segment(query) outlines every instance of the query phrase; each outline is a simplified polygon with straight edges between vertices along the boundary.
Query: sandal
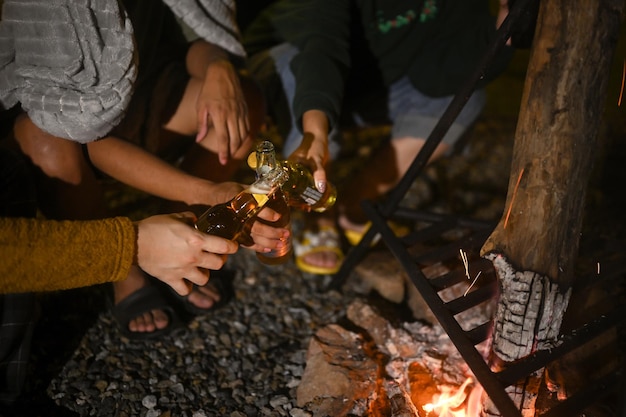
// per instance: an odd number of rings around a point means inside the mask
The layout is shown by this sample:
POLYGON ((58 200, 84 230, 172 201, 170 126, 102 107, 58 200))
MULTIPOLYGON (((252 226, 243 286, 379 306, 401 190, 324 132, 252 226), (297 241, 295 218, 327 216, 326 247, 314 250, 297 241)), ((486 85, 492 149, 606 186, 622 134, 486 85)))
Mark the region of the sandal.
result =
POLYGON ((147 285, 134 292, 112 307, 111 310, 112 314, 119 326, 121 333, 128 338, 137 340, 142 339, 150 339, 162 336, 180 327, 184 324, 171 304, 158 287, 153 285, 147 285), (162 310, 168 315, 168 325, 162 329, 156 329, 151 332, 144 332, 132 331, 128 328, 130 321, 151 310, 162 310))
MULTIPOLYGON (((189 301, 189 295, 182 296, 170 288, 170 291, 173 296, 180 304, 183 309, 189 314, 193 316, 201 316, 221 307, 227 303, 233 296, 232 282, 235 275, 235 271, 220 269, 222 270, 211 270, 209 281, 206 285, 210 285, 214 287, 215 291, 220 294, 220 300, 214 303, 211 307, 207 308, 199 307, 189 301)), ((194 284, 192 291, 193 292, 198 286, 194 284)))
MULTIPOLYGON (((345 229, 343 233, 347 241, 353 246, 357 246, 371 226, 371 222, 367 222, 361 232, 354 230, 345 229)), ((388 221, 388 225, 397 237, 401 237, 405 236, 409 234, 409 230, 406 226, 396 223, 392 221, 388 221)), ((372 240, 370 244, 370 248, 374 246, 380 241, 381 237, 380 233, 377 233, 372 240)))
POLYGON ((301 239, 294 239, 294 243, 295 263, 300 270, 307 273, 322 275, 328 275, 337 273, 343 261, 344 256, 340 246, 339 234, 336 228, 329 226, 323 226, 317 231, 309 230, 305 230, 301 239), (320 252, 332 252, 336 254, 338 258, 336 265, 332 267, 323 267, 306 263, 304 258, 307 255, 320 252))

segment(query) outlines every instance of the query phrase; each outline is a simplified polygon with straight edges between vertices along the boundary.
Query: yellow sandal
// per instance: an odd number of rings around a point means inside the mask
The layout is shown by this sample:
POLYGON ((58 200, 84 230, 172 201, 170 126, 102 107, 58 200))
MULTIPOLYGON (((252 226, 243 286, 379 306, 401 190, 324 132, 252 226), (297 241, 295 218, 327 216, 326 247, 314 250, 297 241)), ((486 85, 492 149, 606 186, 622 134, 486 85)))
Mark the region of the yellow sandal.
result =
POLYGON ((298 268, 303 272, 320 275, 329 275, 337 273, 343 261, 344 255, 340 247, 340 238, 339 233, 335 227, 329 226, 322 226, 318 231, 309 230, 305 230, 300 239, 294 239, 294 244, 295 262, 298 268), (337 255, 337 261, 334 267, 323 267, 306 263, 304 258, 307 255, 322 252, 331 252, 337 255))

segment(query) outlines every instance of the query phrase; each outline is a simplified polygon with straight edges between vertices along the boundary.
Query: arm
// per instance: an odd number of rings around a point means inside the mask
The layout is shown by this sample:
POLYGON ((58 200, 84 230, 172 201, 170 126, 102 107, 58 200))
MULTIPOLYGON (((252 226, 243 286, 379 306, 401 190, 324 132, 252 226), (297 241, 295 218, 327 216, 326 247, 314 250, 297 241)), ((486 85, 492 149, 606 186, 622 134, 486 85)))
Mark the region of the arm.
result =
POLYGON ((226 182, 218 184, 188 174, 133 144, 114 137, 108 137, 88 144, 89 155, 92 162, 97 168, 121 182, 150 194, 173 201, 181 201, 189 205, 201 204, 206 205, 214 205, 228 200, 243 188, 234 182, 226 182))
POLYGON ((228 254, 235 253, 238 245, 225 239, 202 234, 183 221, 194 217, 190 212, 181 214, 153 216, 133 224, 129 219, 122 217, 91 221, 62 221, 16 218, 0 218, 0 246, 3 256, 0 262, 0 272, 6 279, 0 280, 0 293, 54 291, 124 280, 127 276, 131 265, 135 262, 145 271, 163 281, 183 295, 189 292, 188 280, 200 285, 207 283, 206 269, 218 269, 222 267, 228 254))
POLYGON ((0 264, 0 274, 4 277, 0 282, 0 293, 50 291, 81 287, 108 282, 119 281, 127 277, 135 252, 135 233, 131 220, 124 218, 116 218, 93 222, 73 221, 57 221, 19 218, 0 218, 0 251, 3 255, 0 264))
MULTIPOLYGON (((150 194, 174 201, 182 201, 189 205, 215 205, 229 200, 244 188, 240 184, 233 182, 214 183, 188 174, 174 167, 155 156, 132 144, 114 137, 110 137, 88 144, 90 159, 95 166, 112 177, 128 185, 150 194)), ((289 233, 288 229, 271 227, 255 221, 252 230, 252 234, 255 244, 248 248, 256 251, 265 252, 278 247, 282 244, 281 239, 285 238, 289 233)), ((269 221, 275 220, 279 215, 271 209, 264 209, 258 216, 269 221)))
POLYGON ((326 188, 327 176, 325 169, 329 160, 328 133, 336 125, 340 112, 344 95, 345 81, 351 65, 349 48, 350 38, 351 15, 348 2, 340 2, 329 0, 318 0, 302 2, 291 7, 289 17, 284 24, 295 26, 285 28, 285 33, 292 33, 286 37, 300 50, 291 63, 297 86, 293 104, 293 112, 303 134, 302 143, 290 158, 305 160, 312 169, 317 189, 323 192, 326 188))

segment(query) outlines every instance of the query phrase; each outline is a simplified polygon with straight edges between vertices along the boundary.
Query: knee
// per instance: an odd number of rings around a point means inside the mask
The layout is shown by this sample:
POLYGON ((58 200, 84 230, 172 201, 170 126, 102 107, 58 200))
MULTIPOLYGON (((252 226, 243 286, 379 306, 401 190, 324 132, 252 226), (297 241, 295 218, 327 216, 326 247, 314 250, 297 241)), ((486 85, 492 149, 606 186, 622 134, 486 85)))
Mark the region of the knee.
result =
POLYGON ((38 128, 27 115, 23 114, 16 119, 14 126, 14 137, 21 150, 45 176, 57 179, 70 184, 79 184, 82 180, 85 170, 89 169, 82 151, 80 144, 69 140, 53 136, 38 128))

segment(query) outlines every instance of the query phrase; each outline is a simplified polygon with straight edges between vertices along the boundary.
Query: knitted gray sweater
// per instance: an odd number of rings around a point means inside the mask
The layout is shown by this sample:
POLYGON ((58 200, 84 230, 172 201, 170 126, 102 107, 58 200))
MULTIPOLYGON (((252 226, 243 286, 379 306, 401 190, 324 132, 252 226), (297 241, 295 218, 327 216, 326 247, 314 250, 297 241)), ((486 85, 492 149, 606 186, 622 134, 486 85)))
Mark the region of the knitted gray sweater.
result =
MULTIPOLYGON (((8 109, 19 103, 36 125, 50 134, 82 143, 90 142, 106 135, 121 120, 132 93, 137 67, 132 25, 117 0, 0 0, 2 11, 0 25, 0 109, 8 109)), ((245 56, 235 19, 235 0, 163 0, 179 18, 205 40, 221 47, 234 55, 245 56)))

